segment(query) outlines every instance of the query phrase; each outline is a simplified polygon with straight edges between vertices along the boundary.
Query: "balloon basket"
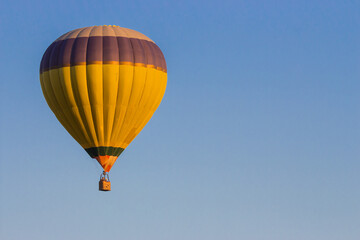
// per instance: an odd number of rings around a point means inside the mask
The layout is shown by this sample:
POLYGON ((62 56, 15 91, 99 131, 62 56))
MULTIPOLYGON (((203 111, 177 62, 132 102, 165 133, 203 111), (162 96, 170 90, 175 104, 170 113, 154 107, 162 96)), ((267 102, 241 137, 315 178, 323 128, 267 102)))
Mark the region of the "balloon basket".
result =
POLYGON ((99 187, 99 191, 111 191, 111 184, 109 179, 109 175, 108 173, 104 171, 100 176, 99 187))

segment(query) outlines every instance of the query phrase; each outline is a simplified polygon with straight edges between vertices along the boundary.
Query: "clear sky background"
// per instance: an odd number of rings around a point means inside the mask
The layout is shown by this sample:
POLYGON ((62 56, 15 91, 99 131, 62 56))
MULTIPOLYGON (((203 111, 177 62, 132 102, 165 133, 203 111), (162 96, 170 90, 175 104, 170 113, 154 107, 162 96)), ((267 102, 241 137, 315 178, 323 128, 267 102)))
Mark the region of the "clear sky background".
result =
POLYGON ((305 240, 360 240, 360 1, 284 1, 265 0, 233 1, 93 1, 36 1, 3 0, 0 4, 1 113, 0 214, 0 239, 9 240, 119 239, 136 240, 305 240), (82 27, 103 24, 117 25, 137 30, 153 39, 163 51, 168 65, 168 86, 162 103, 149 123, 119 158, 110 174, 113 191, 105 193, 97 191, 101 168, 62 127, 47 105, 42 93, 39 80, 39 64, 44 51, 54 40, 67 31, 82 27))

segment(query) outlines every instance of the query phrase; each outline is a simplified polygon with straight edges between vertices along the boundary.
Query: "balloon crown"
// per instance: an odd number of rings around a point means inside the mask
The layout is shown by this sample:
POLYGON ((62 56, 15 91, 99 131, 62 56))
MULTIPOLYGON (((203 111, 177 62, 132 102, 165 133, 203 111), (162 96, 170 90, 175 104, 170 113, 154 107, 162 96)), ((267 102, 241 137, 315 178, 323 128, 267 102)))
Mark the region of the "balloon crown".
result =
POLYGON ((101 25, 104 26, 116 27, 120 27, 121 26, 115 25, 101 25))

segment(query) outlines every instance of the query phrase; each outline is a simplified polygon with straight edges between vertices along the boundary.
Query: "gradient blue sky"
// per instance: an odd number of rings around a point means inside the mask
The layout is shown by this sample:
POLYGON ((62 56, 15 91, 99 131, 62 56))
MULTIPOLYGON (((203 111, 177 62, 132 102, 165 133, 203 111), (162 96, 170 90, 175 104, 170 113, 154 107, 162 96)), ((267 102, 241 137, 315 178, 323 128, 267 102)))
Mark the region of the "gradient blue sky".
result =
POLYGON ((360 236, 360 26, 359 1, 255 1, 69 1, 15 1, 1 1, 0 12, 1 105, 0 220, 0 239, 9 240, 37 239, 42 240, 86 239, 169 240, 305 240, 359 240, 360 236), (121 156, 111 171, 112 191, 108 193, 98 192, 97 185, 101 168, 71 137, 58 122, 46 104, 40 87, 38 70, 42 55, 51 42, 64 33, 76 28, 104 24, 117 25, 137 30, 151 37, 163 51, 168 65, 168 87, 162 103, 151 121, 121 156))

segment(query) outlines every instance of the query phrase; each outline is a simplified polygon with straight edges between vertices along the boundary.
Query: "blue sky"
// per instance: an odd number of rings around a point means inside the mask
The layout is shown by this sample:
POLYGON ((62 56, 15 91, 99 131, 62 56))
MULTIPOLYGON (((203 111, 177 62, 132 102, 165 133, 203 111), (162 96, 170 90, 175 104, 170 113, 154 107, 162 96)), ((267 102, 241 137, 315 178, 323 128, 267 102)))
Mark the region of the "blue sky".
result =
POLYGON ((272 240, 335 239, 358 240, 360 236, 360 39, 360 3, 356 1, 79 1, 34 1, 2 1, 0 8, 1 109, 0 122, 1 133, 0 144, 1 155, 0 170, 0 238, 12 240, 29 239, 81 239, 178 240, 221 239, 272 240), (168 85, 162 104, 146 127, 122 154, 110 173, 113 191, 104 194, 96 189, 101 168, 71 137, 58 122, 45 102, 39 82, 39 66, 42 55, 51 42, 64 33, 76 28, 104 24, 117 25, 137 30, 152 38, 163 51, 168 64, 168 85))

